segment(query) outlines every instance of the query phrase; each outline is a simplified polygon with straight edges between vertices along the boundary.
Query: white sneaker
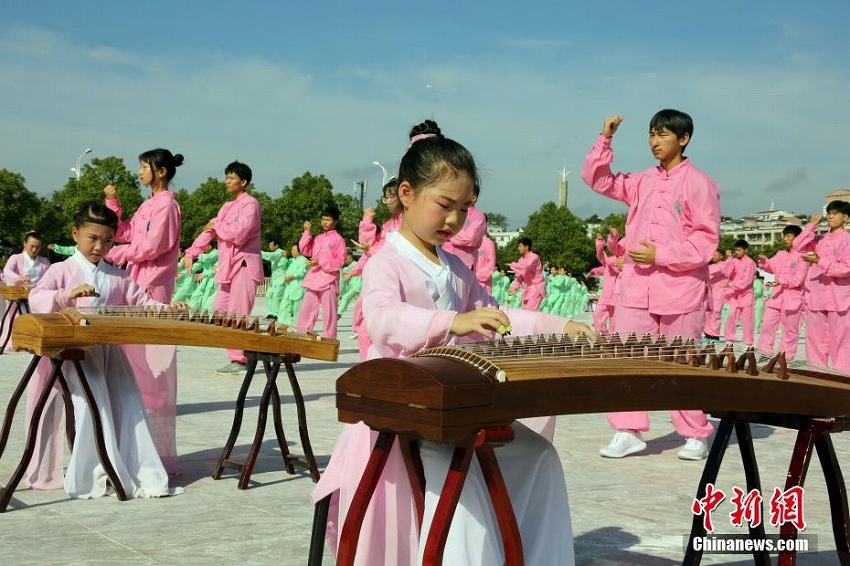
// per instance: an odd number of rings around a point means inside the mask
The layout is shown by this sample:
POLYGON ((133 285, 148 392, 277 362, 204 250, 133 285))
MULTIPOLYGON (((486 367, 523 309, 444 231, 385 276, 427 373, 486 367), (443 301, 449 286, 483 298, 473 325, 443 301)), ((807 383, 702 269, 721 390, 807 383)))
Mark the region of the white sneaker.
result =
POLYGON ((708 440, 704 438, 688 438, 683 448, 678 453, 678 459, 697 461, 705 459, 709 452, 708 440))
POLYGON ((616 432, 608 445, 598 450, 601 456, 609 458, 621 458, 640 451, 644 450, 647 446, 640 432, 634 432, 626 430, 616 432))

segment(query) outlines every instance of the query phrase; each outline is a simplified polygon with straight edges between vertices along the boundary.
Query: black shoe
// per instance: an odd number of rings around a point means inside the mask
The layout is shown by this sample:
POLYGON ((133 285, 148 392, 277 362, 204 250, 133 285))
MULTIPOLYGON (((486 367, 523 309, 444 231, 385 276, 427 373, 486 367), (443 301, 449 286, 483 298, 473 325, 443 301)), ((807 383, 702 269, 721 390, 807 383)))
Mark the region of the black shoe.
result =
POLYGON ((278 318, 277 316, 272 314, 268 314, 265 318, 267 320, 278 320, 278 318))

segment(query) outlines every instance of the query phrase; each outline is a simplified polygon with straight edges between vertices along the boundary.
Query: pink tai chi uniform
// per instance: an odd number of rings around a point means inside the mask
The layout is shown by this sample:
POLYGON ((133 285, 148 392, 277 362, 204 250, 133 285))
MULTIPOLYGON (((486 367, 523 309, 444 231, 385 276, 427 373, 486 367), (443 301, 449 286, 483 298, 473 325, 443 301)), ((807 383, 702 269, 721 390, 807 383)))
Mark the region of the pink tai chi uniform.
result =
MULTIPOLYGON (((99 408, 107 453, 129 497, 154 497, 168 494, 168 476, 159 456, 148 423, 137 382, 133 377, 133 368, 121 347, 102 345, 88 348, 81 364, 99 408)), ((69 495, 76 498, 91 498, 105 495, 107 487, 107 477, 101 465, 95 448, 92 418, 75 369, 66 363, 63 369, 72 395, 76 435, 67 471, 63 482, 64 405, 59 387, 55 385, 48 398, 37 435, 35 451, 25 477, 28 484, 35 489, 58 489, 64 486, 69 495)), ((126 272, 102 261, 95 265, 88 261, 78 250, 63 262, 52 265, 32 291, 29 298, 33 313, 55 312, 64 308, 109 305, 160 305, 133 282, 126 272), (82 284, 92 285, 101 296, 68 299, 68 291, 82 284)), ((29 427, 38 398, 47 382, 53 364, 43 357, 28 392, 26 421, 29 427)))
POLYGON ((526 289, 522 292, 522 309, 532 311, 537 311, 545 296, 545 284, 543 274, 542 264, 538 255, 532 251, 528 251, 526 255, 520 258, 515 262, 510 263, 510 267, 514 272, 514 281, 509 288, 517 292, 524 284, 526 289))
POLYGON ((747 346, 754 346, 755 320, 755 314, 754 307, 755 303, 753 287, 757 269, 754 261, 746 255, 740 258, 730 258, 725 261, 731 263, 728 284, 729 295, 728 300, 730 307, 724 330, 724 338, 730 342, 735 342, 737 338, 737 324, 740 319, 743 333, 743 343, 747 346))
POLYGON ((481 240, 481 244, 477 252, 477 257, 475 263, 475 271, 476 277, 479 282, 485 289, 488 294, 491 294, 492 277, 496 267, 496 249, 495 244, 490 238, 485 235, 481 240))
POLYGON ((309 269, 302 282, 305 294, 298 316, 297 327, 299 332, 312 331, 318 317, 320 306, 322 311, 323 327, 323 337, 336 339, 338 318, 337 307, 339 288, 340 270, 344 264, 347 251, 345 241, 335 229, 323 233, 313 238, 309 230, 304 231, 299 242, 299 248, 302 254, 316 260, 318 264, 309 269))
MULTIPOLYGON (((382 248, 370 259, 363 274, 364 316, 373 343, 369 357, 407 357, 424 348, 484 338, 478 334, 459 338, 449 332, 454 315, 482 306, 498 306, 479 284, 474 275, 457 257, 436 249, 442 265, 433 264, 397 232, 391 232, 382 248)), ((574 564, 572 537, 563 470, 551 442, 533 430, 552 433, 554 417, 513 424, 517 437, 495 451, 513 505, 523 543, 526 565, 574 564)), ((419 443, 426 479, 425 511, 420 535, 412 492, 399 447, 395 442, 365 517, 358 544, 355 563, 359 565, 391 564, 405 566, 421 563, 421 555, 451 455, 451 446, 430 442, 419 443)), ((446 564, 504 564, 499 533, 478 461, 473 459, 450 529, 444 555, 446 564)), ((327 467, 310 498, 315 503, 331 494, 326 541, 335 555, 344 520, 378 434, 362 423, 344 426, 327 467)), ((506 309, 515 334, 561 333, 567 319, 543 313, 506 309)))
POLYGON ((759 267, 766 272, 774 275, 778 285, 772 287, 772 293, 765 303, 762 325, 758 343, 758 350, 765 355, 773 356, 777 330, 781 327, 780 351, 785 352, 786 359, 793 360, 797 355, 799 331, 802 320, 803 304, 803 296, 809 264, 801 259, 800 253, 796 249, 780 251, 773 257, 759 262, 759 267))
MULTIPOLYGON (((140 288, 160 303, 170 303, 175 288, 181 229, 181 212, 173 191, 163 190, 145 200, 129 220, 124 218, 122 209, 116 199, 106 199, 104 204, 118 215, 119 222, 114 241, 127 245, 114 245, 106 258, 116 265, 126 265, 127 272, 140 288)), ((159 454, 169 474, 179 474, 183 470, 177 458, 176 437, 177 377, 176 347, 165 345, 124 345, 123 349, 133 368, 142 396, 159 454)))
POLYGON ((469 207, 467 217, 463 227, 458 232, 442 245, 442 249, 459 257, 467 267, 474 270, 476 259, 487 229, 485 215, 473 206, 469 207))
POLYGON ((728 299, 728 287, 726 287, 726 283, 730 275, 729 264, 726 260, 709 264, 709 293, 704 332, 707 336, 719 338, 721 333, 722 315, 722 310, 724 305, 728 299))
MULTIPOLYGON (((202 253, 213 238, 218 238, 218 269, 214 279, 219 285, 213 307, 216 310, 250 316, 256 297, 257 288, 264 279, 261 254, 260 230, 261 226, 261 214, 259 202, 247 192, 242 192, 234 200, 226 202, 217 213, 214 229, 203 231, 184 254, 195 260, 202 253)), ((243 350, 229 350, 226 353, 231 361, 244 364, 248 361, 243 350)))
MULTIPOLYGON (((641 240, 648 241, 656 247, 655 260, 652 265, 638 265, 626 252, 620 278, 612 330, 623 335, 648 333, 699 339, 704 328, 708 279, 708 263, 718 244, 720 219, 719 190, 714 180, 686 159, 668 172, 660 165, 640 173, 614 174, 610 167, 614 157, 610 138, 600 135, 586 157, 582 169, 582 178, 595 192, 623 202, 629 207, 625 228, 626 234, 621 242, 625 250, 642 250, 641 240)), ((707 438, 714 429, 701 410, 671 411, 673 424, 679 434, 689 438, 707 438)), ((615 430, 649 431, 649 420, 647 411, 608 414, 608 419, 615 430)))
POLYGON ((843 229, 816 237, 814 224, 809 222, 793 243, 802 255, 814 250, 820 258, 819 263, 809 266, 806 293, 807 308, 806 323, 806 355, 808 363, 825 367, 830 365, 839 371, 850 373, 850 293, 850 233, 843 229))
POLYGON ((624 253, 619 244, 619 237, 609 233, 608 247, 614 255, 606 257, 603 251, 605 244, 604 240, 596 240, 595 244, 597 260, 601 263, 603 280, 602 285, 602 290, 598 297, 596 307, 592 314, 594 329, 598 332, 607 332, 609 321, 613 320, 616 297, 615 292, 619 278, 620 270, 615 264, 617 257, 624 253))

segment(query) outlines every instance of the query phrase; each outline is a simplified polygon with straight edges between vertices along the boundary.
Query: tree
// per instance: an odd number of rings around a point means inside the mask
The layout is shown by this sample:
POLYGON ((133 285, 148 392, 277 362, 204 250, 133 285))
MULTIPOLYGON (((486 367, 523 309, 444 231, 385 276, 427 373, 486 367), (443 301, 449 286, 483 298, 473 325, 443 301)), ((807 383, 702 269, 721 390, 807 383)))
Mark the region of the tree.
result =
POLYGON ((85 165, 80 179, 70 178, 64 187, 53 194, 49 203, 61 211, 63 222, 63 233, 69 235, 73 226, 73 217, 83 202, 90 201, 104 202, 104 195, 103 190, 106 185, 112 184, 117 188, 119 200, 123 211, 124 218, 129 218, 138 208, 143 201, 143 197, 139 188, 137 177, 126 168, 122 158, 111 156, 104 158, 93 158, 90 163, 85 165))
POLYGON ((524 230, 524 235, 532 239, 533 249, 541 258, 544 263, 563 266, 572 272, 585 272, 595 260, 595 250, 593 242, 587 235, 585 222, 574 215, 566 208, 559 207, 553 202, 547 202, 536 212, 531 215, 527 225, 524 230))
POLYGON ((7 255, 11 252, 10 248, 18 245, 23 239, 25 232, 31 229, 39 229, 39 224, 32 223, 37 219, 37 212, 40 202, 37 195, 26 188, 25 180, 23 176, 5 169, 0 169, 0 246, 2 246, 2 254, 7 255))
POLYGON ((298 242, 303 230, 303 221, 308 220, 312 222, 314 235, 318 233, 322 210, 329 205, 337 203, 332 191, 332 184, 324 175, 314 176, 308 171, 291 181, 291 185, 283 188, 281 196, 273 201, 268 210, 264 212, 264 227, 268 233, 275 233, 286 247, 298 242))
POLYGON ((599 231, 606 240, 610 229, 611 228, 616 228, 621 238, 625 235, 625 231, 626 213, 612 213, 600 221, 599 231))
POLYGON ((210 176, 206 181, 197 187, 194 192, 189 193, 183 189, 177 192, 176 199, 181 209, 181 244, 184 248, 189 246, 200 233, 203 226, 211 219, 216 217, 220 208, 229 198, 225 182, 210 176))
POLYGON ((503 230, 507 230, 508 224, 507 218, 504 214, 496 213, 486 212, 487 222, 488 226, 491 226, 499 228, 503 230))

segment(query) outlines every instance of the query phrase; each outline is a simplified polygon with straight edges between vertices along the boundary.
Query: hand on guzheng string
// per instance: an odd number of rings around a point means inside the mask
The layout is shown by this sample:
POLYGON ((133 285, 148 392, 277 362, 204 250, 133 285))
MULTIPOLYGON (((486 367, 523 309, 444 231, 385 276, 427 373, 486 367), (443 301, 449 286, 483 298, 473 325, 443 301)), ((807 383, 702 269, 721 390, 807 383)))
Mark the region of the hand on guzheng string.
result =
POLYGON ((510 321, 507 315, 499 309, 490 307, 485 307, 462 313, 458 313, 453 320, 450 329, 452 333, 458 336, 464 336, 474 333, 478 333, 488 338, 492 338, 494 332, 500 332, 500 328, 504 330, 504 333, 509 332, 510 325, 510 321))
POLYGON ((87 284, 82 284, 72 289, 69 293, 69 299, 74 299, 82 297, 98 297, 100 296, 96 289, 92 286, 87 284))

